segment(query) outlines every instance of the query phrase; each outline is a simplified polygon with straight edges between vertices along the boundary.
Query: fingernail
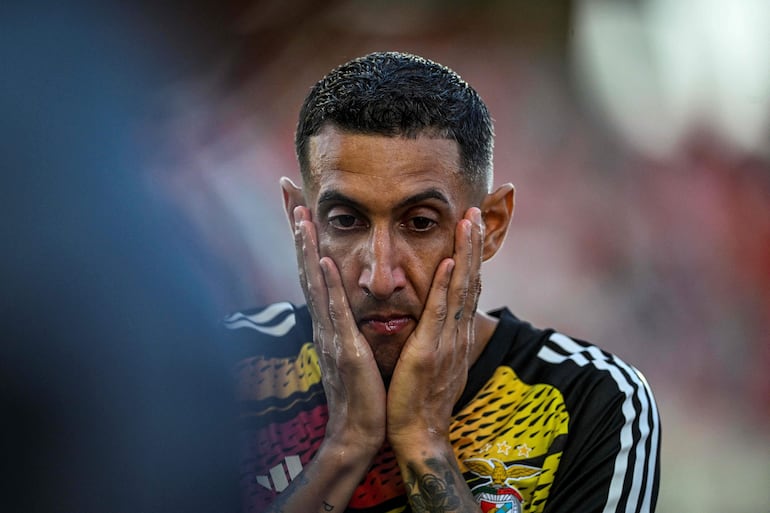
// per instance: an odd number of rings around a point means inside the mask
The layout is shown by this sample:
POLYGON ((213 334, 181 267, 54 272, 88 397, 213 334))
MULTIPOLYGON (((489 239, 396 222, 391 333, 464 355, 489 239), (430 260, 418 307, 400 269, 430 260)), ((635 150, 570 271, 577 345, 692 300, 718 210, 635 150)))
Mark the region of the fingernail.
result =
POLYGON ((298 228, 303 218, 303 211, 302 207, 298 206, 296 207, 295 207, 293 212, 295 221, 295 224, 298 228))

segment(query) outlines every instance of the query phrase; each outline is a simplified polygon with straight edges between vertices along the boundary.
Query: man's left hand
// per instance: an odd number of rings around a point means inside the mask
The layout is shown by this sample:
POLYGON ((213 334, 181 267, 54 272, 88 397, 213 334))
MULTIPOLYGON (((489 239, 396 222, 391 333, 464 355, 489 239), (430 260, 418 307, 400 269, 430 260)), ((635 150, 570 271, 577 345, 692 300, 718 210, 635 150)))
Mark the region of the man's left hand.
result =
POLYGON ((480 291, 480 274, 484 230, 480 210, 474 207, 467 211, 456 227, 454 255, 441 261, 436 270, 423 313, 415 330, 406 342, 394 371, 387 395, 387 437, 397 454, 411 451, 412 448, 445 450, 448 446, 448 433, 453 407, 464 389, 470 364, 469 354, 474 342, 474 322, 480 291))

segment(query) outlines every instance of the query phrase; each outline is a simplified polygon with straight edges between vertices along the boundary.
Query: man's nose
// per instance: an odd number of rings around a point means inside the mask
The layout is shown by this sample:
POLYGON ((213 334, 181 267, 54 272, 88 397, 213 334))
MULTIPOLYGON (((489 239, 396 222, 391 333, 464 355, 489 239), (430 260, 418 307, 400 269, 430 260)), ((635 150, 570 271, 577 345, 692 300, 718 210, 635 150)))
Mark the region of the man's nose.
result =
POLYGON ((359 279, 359 286, 368 294, 379 300, 386 300, 394 293, 405 287, 406 283, 406 278, 404 270, 401 265, 401 256, 394 243, 392 236, 387 229, 381 229, 373 232, 363 256, 364 261, 359 279))

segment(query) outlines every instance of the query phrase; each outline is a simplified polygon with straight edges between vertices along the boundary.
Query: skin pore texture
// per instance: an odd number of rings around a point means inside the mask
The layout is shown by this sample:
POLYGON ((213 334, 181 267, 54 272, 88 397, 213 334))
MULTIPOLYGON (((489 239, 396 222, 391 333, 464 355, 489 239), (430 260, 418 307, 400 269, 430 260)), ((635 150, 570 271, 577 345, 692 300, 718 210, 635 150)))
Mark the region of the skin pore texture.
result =
POLYGON ((328 125, 309 140, 310 180, 300 188, 284 177, 281 182, 285 206, 294 233, 300 279, 313 321, 313 330, 329 412, 324 442, 311 463, 274 506, 274 511, 342 511, 358 483, 385 442, 394 449, 413 511, 479 511, 460 473, 447 435, 453 407, 465 387, 468 369, 479 356, 495 329, 496 321, 476 310, 481 287, 480 270, 482 261, 492 257, 503 242, 513 210, 513 187, 508 183, 489 193, 469 185, 463 176, 456 141, 422 135, 412 138, 350 133, 328 125))

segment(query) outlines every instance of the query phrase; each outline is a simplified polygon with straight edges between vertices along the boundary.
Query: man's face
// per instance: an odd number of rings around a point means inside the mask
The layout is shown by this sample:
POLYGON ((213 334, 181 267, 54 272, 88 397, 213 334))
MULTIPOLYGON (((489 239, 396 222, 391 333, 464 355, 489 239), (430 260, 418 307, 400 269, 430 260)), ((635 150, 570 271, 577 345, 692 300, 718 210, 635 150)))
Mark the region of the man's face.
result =
POLYGON ((331 257, 339 269, 351 309, 360 330, 370 344, 381 372, 386 379, 391 375, 405 342, 416 326, 422 314, 436 269, 442 259, 453 256, 455 227, 470 206, 473 193, 460 175, 458 146, 455 141, 421 135, 415 139, 345 133, 332 127, 327 127, 309 140, 309 160, 312 183, 305 184, 306 204, 312 211, 317 228, 320 255, 331 257))

